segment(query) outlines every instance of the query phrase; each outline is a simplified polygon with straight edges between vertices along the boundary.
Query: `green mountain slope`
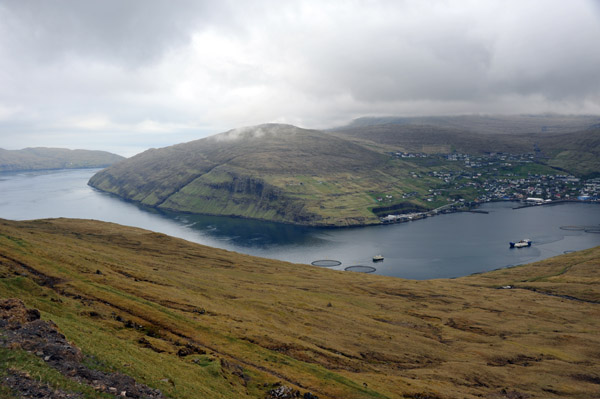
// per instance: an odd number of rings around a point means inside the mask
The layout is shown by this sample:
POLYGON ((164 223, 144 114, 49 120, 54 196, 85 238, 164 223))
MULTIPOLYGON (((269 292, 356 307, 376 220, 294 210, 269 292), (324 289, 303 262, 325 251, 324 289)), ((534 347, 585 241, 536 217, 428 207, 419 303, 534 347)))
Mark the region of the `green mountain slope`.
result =
POLYGON ((350 127, 337 129, 332 133, 337 136, 351 138, 355 140, 360 140, 364 143, 369 141, 384 146, 390 150, 398 150, 410 152, 441 153, 447 153, 454 152, 474 154, 492 151, 515 153, 523 153, 534 152, 533 142, 529 136, 506 134, 482 134, 475 132, 431 125, 376 124, 371 126, 350 127))
POLYGON ((600 128, 595 128, 584 131, 569 134, 562 134, 551 137, 544 141, 540 140, 540 147, 547 158, 542 161, 551 166, 565 170, 577 175, 590 178, 593 177, 600 177, 600 128))
POLYGON ((105 151, 73 150, 57 148, 39 148, 28 148, 20 150, 10 150, 0 149, 0 171, 40 170, 45 169, 63 169, 86 168, 95 168, 106 167, 126 158, 105 151))
MULTIPOLYGON (((278 384, 325 399, 392 398, 590 398, 597 394, 600 371, 596 361, 600 352, 600 279, 598 271, 600 248, 565 255, 532 264, 451 280, 413 281, 291 264, 215 249, 144 230, 95 221, 56 219, 18 222, 0 220, 0 298, 21 298, 29 307, 39 309, 44 320, 53 320, 64 335, 95 361, 91 366, 124 373, 172 398, 265 398, 278 384)), ((15 348, 0 348, 0 395, 7 393, 1 382, 7 373, 26 373, 44 382, 51 374, 40 355, 25 353, 15 348)))
POLYGON ((160 208, 197 213, 238 216, 301 224, 335 225, 377 223, 377 217, 366 208, 374 201, 365 193, 372 182, 379 180, 377 174, 386 167, 388 157, 358 144, 317 131, 302 129, 288 125, 269 124, 250 128, 238 129, 200 140, 156 150, 150 150, 100 172, 91 179, 89 184, 97 188, 143 204, 160 208))
MULTIPOLYGON (((562 132, 509 134, 485 133, 421 124, 386 123, 376 120, 327 132, 303 129, 288 125, 270 124, 234 130, 204 139, 160 149, 152 149, 102 171, 91 178, 89 184, 99 189, 142 204, 160 209, 203 214, 235 216, 306 225, 331 226, 367 225, 381 223, 378 216, 401 209, 407 212, 438 207, 451 203, 458 198, 475 199, 477 193, 467 187, 447 189, 434 202, 429 194, 441 186, 434 173, 466 174, 470 180, 473 172, 461 164, 448 162, 439 156, 426 159, 406 159, 392 155, 396 151, 419 152, 434 154, 454 152, 473 154, 500 152, 515 154, 535 153, 535 165, 526 165, 527 170, 537 173, 560 173, 556 168, 582 176, 593 176, 600 172, 600 128, 571 133, 562 132)), ((515 170, 502 169, 507 177, 527 172, 515 163, 515 170)), ((490 174, 481 179, 498 177, 497 169, 490 174)))

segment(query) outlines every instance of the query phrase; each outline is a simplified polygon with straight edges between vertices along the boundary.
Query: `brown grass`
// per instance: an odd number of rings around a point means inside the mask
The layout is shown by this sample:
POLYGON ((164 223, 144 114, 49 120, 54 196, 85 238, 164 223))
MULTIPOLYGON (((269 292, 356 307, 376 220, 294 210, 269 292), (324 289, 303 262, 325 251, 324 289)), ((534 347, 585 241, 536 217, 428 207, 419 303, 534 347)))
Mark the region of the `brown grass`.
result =
POLYGON ((103 361, 175 397, 262 397, 275 381, 317 394, 321 398, 444 398, 559 397, 588 398, 598 393, 600 342, 600 247, 528 265, 452 280, 417 281, 337 271, 253 257, 202 246, 149 231, 86 220, 55 219, 23 222, 0 222, 0 297, 18 296, 56 322, 68 338, 103 361), (179 358, 175 353, 187 343, 207 352, 179 358), (511 284, 512 289, 498 289, 511 284))

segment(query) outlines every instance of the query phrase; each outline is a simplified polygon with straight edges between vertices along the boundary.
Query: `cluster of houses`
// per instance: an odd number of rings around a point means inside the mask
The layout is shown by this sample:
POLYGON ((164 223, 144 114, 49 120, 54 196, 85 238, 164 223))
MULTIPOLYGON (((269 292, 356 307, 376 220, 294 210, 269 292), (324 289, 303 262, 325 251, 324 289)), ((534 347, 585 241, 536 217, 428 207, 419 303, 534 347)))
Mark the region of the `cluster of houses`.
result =
POLYGON ((489 152, 482 155, 477 155, 477 156, 469 154, 453 153, 442 156, 449 161, 461 161, 465 163, 465 165, 471 165, 475 167, 480 167, 486 164, 491 165, 500 162, 532 162, 536 157, 536 155, 532 153, 520 154, 514 154, 498 152, 489 152))
POLYGON ((520 154, 491 153, 476 157, 466 154, 452 154, 442 156, 448 160, 464 162, 465 169, 434 171, 429 173, 430 177, 437 178, 442 183, 423 198, 430 202, 435 201, 437 196, 444 196, 449 191, 474 191, 478 193, 477 201, 482 202, 497 200, 520 200, 538 203, 550 200, 573 200, 598 201, 600 197, 600 179, 590 179, 585 181, 570 175, 536 174, 529 174, 525 177, 508 172, 513 166, 531 164, 535 154, 520 154), (469 169, 480 169, 477 171, 469 171, 469 169))
POLYGON ((583 182, 578 199, 583 200, 600 201, 600 178, 593 178, 595 179, 590 179, 583 182))
POLYGON ((532 203, 539 203, 560 200, 573 200, 598 201, 600 194, 600 184, 596 184, 581 180, 572 176, 550 175, 531 175, 526 178, 510 179, 512 178, 500 179, 490 179, 483 184, 483 188, 485 192, 479 199, 484 200, 505 199, 512 200, 520 200, 532 203))
POLYGON ((448 173, 432 172, 431 176, 436 177, 446 185, 432 191, 434 195, 444 195, 446 191, 450 189, 456 191, 471 188, 479 193, 477 200, 481 202, 496 200, 520 200, 532 202, 541 202, 551 200, 575 200, 598 201, 600 197, 600 179, 594 179, 583 181, 572 176, 558 175, 533 174, 526 177, 505 176, 501 177, 488 176, 480 174, 448 173))
MULTIPOLYGON (((533 205, 542 204, 557 201, 583 201, 596 202, 600 201, 600 178, 596 178, 584 180, 571 175, 530 173, 524 176, 522 172, 517 175, 514 166, 531 164, 535 154, 516 155, 512 154, 492 153, 475 157, 470 154, 436 155, 451 161, 463 161, 465 168, 448 168, 430 172, 423 176, 412 171, 412 178, 432 178, 440 181, 424 195, 414 192, 402 194, 402 199, 419 198, 425 201, 439 204, 443 201, 448 204, 438 209, 435 213, 456 211, 470 203, 474 204, 502 200, 514 200, 533 205)), ((427 217, 428 213, 412 213, 410 214, 388 215, 380 220, 385 223, 402 222, 427 217)), ((397 156, 408 157, 427 157, 427 155, 418 153, 397 153, 397 156)), ((382 196, 381 201, 393 201, 391 196, 382 196)))
POLYGON ((398 158, 427 158, 429 155, 425 153, 416 153, 400 152, 391 153, 398 158))
POLYGON ((428 213, 426 212, 417 212, 419 213, 397 214, 391 214, 381 218, 381 222, 386 223, 398 223, 416 220, 422 219, 427 217, 428 213))

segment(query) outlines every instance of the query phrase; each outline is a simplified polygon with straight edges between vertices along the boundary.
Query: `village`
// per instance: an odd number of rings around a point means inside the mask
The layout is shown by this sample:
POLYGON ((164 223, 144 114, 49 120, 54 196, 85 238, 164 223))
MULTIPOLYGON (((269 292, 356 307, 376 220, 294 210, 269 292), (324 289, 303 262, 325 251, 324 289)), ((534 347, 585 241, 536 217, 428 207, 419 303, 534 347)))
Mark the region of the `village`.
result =
POLYGON ((600 202, 600 178, 581 179, 572 175, 556 173, 541 173, 523 172, 529 169, 533 170, 537 154, 516 154, 494 153, 477 156, 462 154, 395 153, 395 157, 417 159, 434 158, 447 161, 451 164, 456 163, 455 169, 446 167, 431 171, 424 175, 414 172, 410 173, 413 179, 423 179, 427 178, 437 180, 437 184, 424 195, 414 192, 402 194, 402 199, 420 199, 439 206, 432 210, 407 214, 388 215, 380 219, 385 223, 401 222, 420 219, 437 214, 461 211, 473 211, 476 206, 483 203, 495 201, 520 201, 522 206, 529 206, 571 201, 600 202))

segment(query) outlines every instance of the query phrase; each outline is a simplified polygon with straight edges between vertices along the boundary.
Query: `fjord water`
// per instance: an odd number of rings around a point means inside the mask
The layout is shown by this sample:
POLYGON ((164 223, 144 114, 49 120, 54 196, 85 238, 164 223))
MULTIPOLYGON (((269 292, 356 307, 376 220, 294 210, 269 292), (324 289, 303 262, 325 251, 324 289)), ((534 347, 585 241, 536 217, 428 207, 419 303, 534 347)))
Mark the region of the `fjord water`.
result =
POLYGON ((302 227, 235 218, 203 216, 164 212, 143 208, 87 186, 87 181, 98 169, 81 169, 0 174, 0 218, 20 220, 61 217, 95 219, 148 229, 207 245, 248 254, 306 264, 319 259, 337 259, 343 264, 333 268, 341 270, 351 265, 370 265, 376 267, 378 274, 415 279, 456 277, 539 260, 571 251, 584 249, 600 245, 600 234, 563 230, 560 226, 600 226, 600 205, 574 203, 513 210, 514 202, 485 204, 481 208, 489 214, 461 213, 442 215, 414 222, 392 225, 335 229, 302 227), (520 249, 509 249, 508 242, 524 238, 533 240, 533 247, 520 249), (386 259, 376 264, 372 264, 371 257, 381 253, 386 259))

